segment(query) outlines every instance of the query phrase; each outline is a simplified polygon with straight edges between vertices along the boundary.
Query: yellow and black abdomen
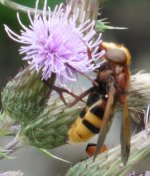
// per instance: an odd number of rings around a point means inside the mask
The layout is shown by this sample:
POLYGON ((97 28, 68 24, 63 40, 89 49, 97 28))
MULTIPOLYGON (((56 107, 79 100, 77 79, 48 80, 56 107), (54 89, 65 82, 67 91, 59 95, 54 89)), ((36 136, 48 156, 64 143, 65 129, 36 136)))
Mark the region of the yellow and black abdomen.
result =
MULTIPOLYGON (((99 133, 99 132, 103 118, 104 113, 107 102, 106 93, 105 89, 103 90, 102 90, 96 88, 94 90, 92 89, 89 95, 86 105, 81 112, 79 116, 74 123, 68 132, 68 137, 70 142, 75 143, 84 142, 88 140, 96 134, 99 133)), ((100 88, 102 89, 104 87, 100 88)))

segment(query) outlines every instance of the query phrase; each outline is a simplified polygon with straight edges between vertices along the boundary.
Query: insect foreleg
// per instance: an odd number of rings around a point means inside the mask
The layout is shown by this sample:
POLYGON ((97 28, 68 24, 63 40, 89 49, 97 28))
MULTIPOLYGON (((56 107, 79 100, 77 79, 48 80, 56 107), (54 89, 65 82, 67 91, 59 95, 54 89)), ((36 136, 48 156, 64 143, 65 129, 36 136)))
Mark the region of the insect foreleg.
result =
POLYGON ((58 86, 53 85, 53 90, 55 90, 59 95, 64 104, 68 107, 72 107, 73 106, 80 101, 81 101, 85 103, 84 100, 81 100, 90 92, 91 88, 90 88, 79 95, 74 94, 74 93, 69 91, 69 90, 62 88, 56 87, 58 86), (75 98, 75 100, 71 102, 67 103, 63 95, 63 93, 66 93, 70 95, 75 98))

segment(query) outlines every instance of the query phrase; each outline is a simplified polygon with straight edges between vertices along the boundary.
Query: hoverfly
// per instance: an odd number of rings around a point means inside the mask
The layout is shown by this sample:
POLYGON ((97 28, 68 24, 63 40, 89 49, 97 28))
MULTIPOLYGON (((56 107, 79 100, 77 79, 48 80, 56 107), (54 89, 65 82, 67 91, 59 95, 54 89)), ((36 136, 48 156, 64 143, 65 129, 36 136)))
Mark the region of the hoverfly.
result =
POLYGON ((98 86, 94 85, 90 90, 86 105, 82 110, 79 116, 68 132, 69 141, 73 143, 77 143, 86 141, 95 135, 99 133, 99 137, 98 138, 96 151, 94 155, 94 161, 99 151, 99 150, 103 145, 104 141, 112 123, 115 109, 116 105, 119 104, 123 107, 123 118, 120 142, 121 140, 121 156, 123 164, 126 165, 130 152, 130 125, 128 113, 128 107, 127 94, 130 84, 130 72, 129 68, 131 56, 127 48, 122 45, 118 45, 111 43, 103 42, 100 47, 100 49, 105 49, 106 53, 103 59, 107 62, 104 67, 97 70, 97 76, 95 80, 98 86))

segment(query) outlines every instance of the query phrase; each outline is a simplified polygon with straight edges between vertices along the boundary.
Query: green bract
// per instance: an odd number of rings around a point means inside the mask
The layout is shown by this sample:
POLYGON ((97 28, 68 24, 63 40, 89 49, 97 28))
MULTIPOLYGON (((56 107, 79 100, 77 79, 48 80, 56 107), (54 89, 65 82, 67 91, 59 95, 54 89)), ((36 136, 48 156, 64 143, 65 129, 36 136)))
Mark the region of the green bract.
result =
MULTIPOLYGON (((7 116, 16 120, 22 123, 26 123, 32 120, 37 118, 37 117, 42 111, 49 98, 49 93, 50 95, 51 90, 42 80, 41 82, 40 74, 38 74, 34 71, 35 72, 31 72, 29 67, 28 67, 23 70, 19 72, 15 78, 8 82, 4 89, 3 90, 1 95, 2 99, 2 104, 3 110, 7 116)), ((53 81, 52 79, 51 84, 53 84, 54 80, 53 81)))

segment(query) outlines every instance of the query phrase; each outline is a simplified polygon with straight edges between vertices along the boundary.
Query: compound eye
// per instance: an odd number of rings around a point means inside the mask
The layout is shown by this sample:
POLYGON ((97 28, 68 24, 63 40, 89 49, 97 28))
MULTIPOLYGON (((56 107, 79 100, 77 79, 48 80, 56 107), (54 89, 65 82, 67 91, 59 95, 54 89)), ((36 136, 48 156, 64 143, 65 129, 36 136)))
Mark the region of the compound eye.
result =
POLYGON ((105 57, 107 60, 113 62, 117 64, 122 64, 126 63, 127 58, 125 52, 123 50, 119 49, 108 49, 106 52, 105 57))

